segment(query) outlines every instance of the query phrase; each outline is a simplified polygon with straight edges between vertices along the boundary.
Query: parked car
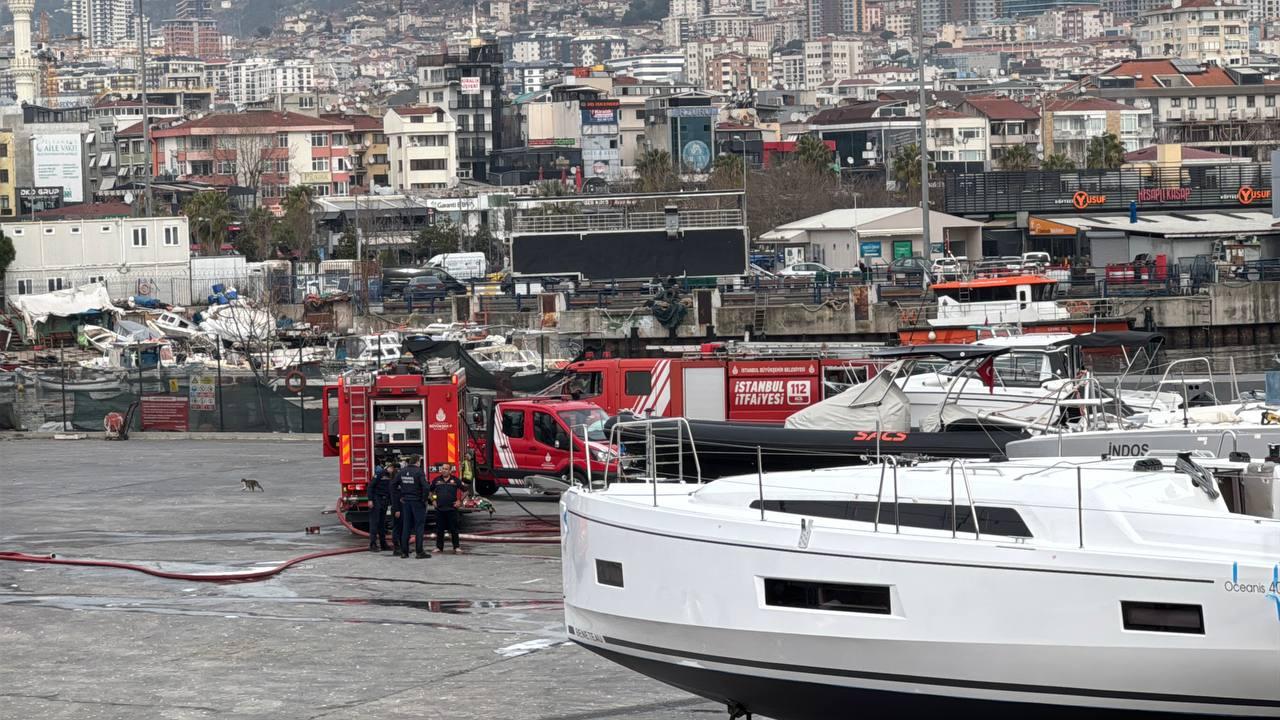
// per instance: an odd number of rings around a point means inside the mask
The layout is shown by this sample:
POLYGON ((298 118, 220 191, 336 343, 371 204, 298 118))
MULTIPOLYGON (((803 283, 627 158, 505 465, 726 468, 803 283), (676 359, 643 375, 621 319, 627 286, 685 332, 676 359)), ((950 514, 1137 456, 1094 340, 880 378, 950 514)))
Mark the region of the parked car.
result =
POLYGON ((968 258, 964 256, 948 256, 940 258, 934 262, 931 268, 932 275, 939 281, 946 281, 963 279, 967 275, 969 268, 968 258))
POLYGON ((888 266, 889 281, 896 284, 922 284, 927 281, 932 285, 934 278, 931 267, 923 257, 917 256, 912 256, 894 259, 888 266))
POLYGON ((1052 263, 1051 256, 1046 252, 1027 252, 1022 254, 1022 270, 1028 272, 1043 273, 1052 263))
POLYGON ((413 278, 424 276, 433 276, 441 282, 449 293, 466 294, 467 286, 460 282, 442 268, 430 267, 402 267, 400 268, 384 268, 382 274, 383 298, 395 300, 401 297, 406 286, 413 278))
POLYGON ((488 272, 488 263, 485 254, 480 252, 441 253, 427 260, 426 267, 441 268, 453 277, 463 280, 484 280, 488 272))
POLYGON ((419 303, 445 299, 449 294, 447 286, 436 275, 429 274, 413 277, 403 289, 402 293, 405 300, 412 303, 419 303))
POLYGON ((820 263, 812 262, 804 262, 794 264, 784 268, 778 272, 778 275, 785 277, 814 277, 820 274, 830 274, 834 272, 832 269, 820 263))

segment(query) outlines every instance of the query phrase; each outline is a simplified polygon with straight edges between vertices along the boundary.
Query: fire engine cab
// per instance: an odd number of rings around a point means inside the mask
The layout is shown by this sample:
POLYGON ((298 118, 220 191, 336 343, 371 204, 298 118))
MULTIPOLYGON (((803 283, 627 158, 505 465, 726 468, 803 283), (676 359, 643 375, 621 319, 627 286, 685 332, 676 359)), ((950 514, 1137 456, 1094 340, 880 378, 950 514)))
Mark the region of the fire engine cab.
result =
POLYGON ((478 448, 477 457, 483 459, 478 476, 478 486, 485 481, 512 488, 528 488, 527 478, 532 475, 544 475, 580 482, 588 478, 588 467, 593 479, 609 474, 615 478, 620 472, 620 458, 616 448, 610 446, 604 426, 609 417, 598 405, 588 402, 546 398, 508 400, 497 402, 487 419, 490 432, 473 440, 478 448))
POLYGON ((428 474, 433 466, 446 462, 457 464, 465 437, 461 430, 460 399, 465 392, 465 374, 461 369, 450 371, 437 364, 430 364, 423 373, 398 374, 350 373, 340 378, 338 384, 325 386, 321 420, 328 431, 324 437, 324 455, 339 457, 341 493, 338 507, 350 525, 366 529, 369 506, 368 489, 375 466, 410 456, 422 457, 428 474))
POLYGON ((569 364, 566 392, 575 398, 594 403, 613 416, 626 411, 639 415, 780 425, 791 414, 874 375, 879 363, 869 358, 869 346, 856 344, 710 343, 694 348, 658 348, 683 353, 678 358, 588 359, 569 364))

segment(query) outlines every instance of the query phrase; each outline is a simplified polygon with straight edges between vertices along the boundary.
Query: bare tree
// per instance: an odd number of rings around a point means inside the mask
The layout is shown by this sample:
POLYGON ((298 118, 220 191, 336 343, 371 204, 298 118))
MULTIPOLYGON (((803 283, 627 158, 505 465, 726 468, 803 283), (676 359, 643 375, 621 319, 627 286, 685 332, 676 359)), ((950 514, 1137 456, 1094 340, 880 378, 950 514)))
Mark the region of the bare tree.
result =
POLYGON ((279 184, 283 186, 288 184, 288 166, 294 154, 294 149, 290 147, 279 147, 273 134, 246 134, 236 136, 234 151, 236 165, 235 174, 237 185, 254 190, 253 205, 257 208, 262 195, 263 179, 277 174, 276 164, 283 160, 286 167, 284 178, 279 184))

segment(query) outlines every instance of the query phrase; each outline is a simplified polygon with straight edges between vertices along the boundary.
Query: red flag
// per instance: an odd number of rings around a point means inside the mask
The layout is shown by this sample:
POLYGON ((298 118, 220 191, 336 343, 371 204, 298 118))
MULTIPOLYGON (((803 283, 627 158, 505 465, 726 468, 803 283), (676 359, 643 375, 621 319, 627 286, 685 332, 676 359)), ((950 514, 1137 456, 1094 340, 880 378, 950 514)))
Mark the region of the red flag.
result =
POLYGON ((993 394, 995 385, 994 366, 994 356, 990 356, 976 367, 976 372, 978 376, 989 389, 989 393, 993 394))

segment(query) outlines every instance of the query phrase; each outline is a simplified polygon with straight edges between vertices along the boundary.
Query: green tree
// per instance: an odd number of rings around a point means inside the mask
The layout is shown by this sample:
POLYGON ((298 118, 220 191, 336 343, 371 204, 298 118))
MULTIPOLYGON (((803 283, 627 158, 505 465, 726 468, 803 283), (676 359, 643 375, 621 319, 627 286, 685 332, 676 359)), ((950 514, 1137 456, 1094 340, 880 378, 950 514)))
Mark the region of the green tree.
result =
POLYGON ((234 219, 226 193, 214 191, 206 191, 193 194, 183 207, 183 214, 188 216, 191 234, 205 255, 217 255, 228 235, 228 226, 234 219))
POLYGON ((293 186, 288 188, 282 202, 283 216, 274 234, 278 240, 277 245, 282 244, 294 252, 299 260, 309 260, 314 254, 315 230, 312 212, 312 200, 310 187, 304 186, 293 186))
POLYGON ((636 160, 636 170, 638 177, 638 189, 642 192, 666 192, 679 189, 679 180, 673 169, 671 156, 667 151, 658 149, 649 149, 642 152, 636 160))
POLYGON ((8 268, 16 258, 16 251, 11 238, 10 238, 0 229, 0 294, 3 290, 5 277, 8 268))
POLYGON ((460 229, 455 225, 447 221, 442 221, 433 224, 419 232, 415 240, 414 255, 420 259, 429 258, 438 254, 461 251, 462 235, 460 229))
MULTIPOLYGON (((910 190, 919 189, 921 184, 921 161, 918 144, 912 143, 899 148, 893 157, 891 165, 893 176, 900 185, 900 190, 910 190)), ((929 172, 933 173, 933 163, 930 161, 929 172)))
POLYGON ((1076 169, 1076 165, 1074 161, 1064 154, 1055 153, 1047 156, 1041 164, 1041 169, 1045 171, 1072 171, 1076 169))
POLYGON ((333 259, 356 259, 358 245, 357 236, 353 228, 347 228, 342 234, 334 248, 332 256, 333 259))
POLYGON ((1106 133, 1091 139, 1087 147, 1086 158, 1087 167, 1091 169, 1119 169, 1124 162, 1125 148, 1114 133, 1106 133))
POLYGON ((830 174, 833 152, 822 139, 814 135, 804 135, 797 141, 793 159, 824 174, 830 174))
POLYGON ((248 215, 234 243, 236 250, 250 262, 259 262, 265 260, 274 255, 272 244, 273 236, 273 231, 278 222, 274 215, 267 209, 260 207, 255 207, 248 215))
POLYGON ((722 154, 717 157, 712 165, 708 181, 708 188, 715 190, 732 190, 743 189, 745 180, 744 165, 745 160, 741 155, 731 154, 722 154))
POLYGON ((1008 171, 1023 171, 1033 169, 1036 163, 1036 157, 1028 146, 1019 144, 1008 148, 999 160, 999 168, 1008 171))

